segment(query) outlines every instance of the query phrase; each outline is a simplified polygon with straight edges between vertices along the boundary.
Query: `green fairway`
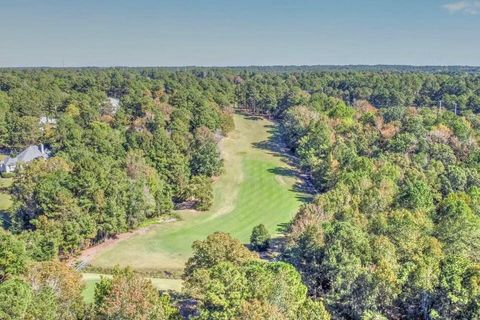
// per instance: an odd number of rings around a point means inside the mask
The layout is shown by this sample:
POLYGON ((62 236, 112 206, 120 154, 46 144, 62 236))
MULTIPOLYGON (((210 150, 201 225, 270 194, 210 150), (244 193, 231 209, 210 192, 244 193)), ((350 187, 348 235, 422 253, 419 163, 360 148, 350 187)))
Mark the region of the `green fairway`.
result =
MULTIPOLYGON (((103 275, 92 273, 83 273, 82 277, 85 284, 85 287, 82 293, 85 302, 90 303, 94 302, 95 284, 99 282, 101 276, 110 277, 112 276, 108 275, 103 275)), ((160 290, 168 290, 181 291, 182 281, 175 279, 167 279, 149 278, 152 282, 155 287, 160 290)))
POLYGON ((191 253, 191 245, 193 241, 204 238, 215 231, 228 232, 245 243, 249 243, 249 237, 253 226, 263 223, 272 234, 278 234, 283 224, 290 221, 300 205, 304 195, 293 190, 298 181, 293 171, 274 150, 278 146, 273 140, 274 126, 272 122, 262 119, 252 119, 236 114, 235 119, 236 130, 221 142, 222 155, 225 161, 225 172, 214 184, 214 203, 212 209, 207 212, 180 211, 181 221, 162 224, 152 227, 148 232, 135 235, 130 238, 98 252, 92 261, 92 266, 107 268, 117 265, 130 266, 139 271, 172 270, 181 270, 191 253))

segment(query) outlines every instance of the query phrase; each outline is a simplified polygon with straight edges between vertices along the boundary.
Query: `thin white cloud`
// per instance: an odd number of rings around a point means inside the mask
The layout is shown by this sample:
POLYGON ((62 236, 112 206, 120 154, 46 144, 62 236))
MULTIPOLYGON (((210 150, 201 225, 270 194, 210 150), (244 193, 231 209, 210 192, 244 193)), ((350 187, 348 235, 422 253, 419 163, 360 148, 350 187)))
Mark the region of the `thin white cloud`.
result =
POLYGON ((480 0, 462 0, 464 1, 459 1, 446 4, 445 3, 442 7, 451 13, 461 13, 471 15, 475 15, 480 14, 480 0))

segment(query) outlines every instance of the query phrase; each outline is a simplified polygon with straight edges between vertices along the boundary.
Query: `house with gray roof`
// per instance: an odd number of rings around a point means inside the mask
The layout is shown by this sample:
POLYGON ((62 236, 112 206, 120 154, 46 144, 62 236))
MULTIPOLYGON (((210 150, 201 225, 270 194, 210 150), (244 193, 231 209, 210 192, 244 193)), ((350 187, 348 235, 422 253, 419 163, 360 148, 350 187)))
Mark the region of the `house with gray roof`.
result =
POLYGON ((46 150, 42 144, 39 146, 33 145, 28 147, 15 157, 8 157, 3 160, 0 164, 0 172, 10 173, 16 170, 17 166, 22 163, 26 163, 30 162, 35 159, 42 158, 46 159, 50 156, 50 151, 46 150))

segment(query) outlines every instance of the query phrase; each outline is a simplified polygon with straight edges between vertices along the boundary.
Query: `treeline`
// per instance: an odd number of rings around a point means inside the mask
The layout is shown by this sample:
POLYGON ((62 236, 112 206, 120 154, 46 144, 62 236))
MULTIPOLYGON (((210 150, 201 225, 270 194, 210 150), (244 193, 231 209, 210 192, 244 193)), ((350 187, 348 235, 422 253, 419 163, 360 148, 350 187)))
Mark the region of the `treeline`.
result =
POLYGON ((219 138, 233 129, 231 105, 234 99, 232 87, 226 77, 203 79, 187 73, 178 74, 157 72, 148 77, 136 72, 123 72, 119 70, 89 70, 56 70, 4 71, 0 73, 0 115, 1 129, 0 144, 3 149, 15 154, 31 144, 43 144, 51 150, 52 157, 45 161, 35 161, 18 169, 11 189, 14 205, 10 213, 9 228, 25 239, 29 251, 36 260, 48 260, 58 255, 67 256, 92 243, 136 227, 144 221, 170 212, 174 204, 188 201, 199 210, 208 209, 212 201, 211 177, 219 174, 223 168, 217 145, 219 138), (106 97, 120 99, 120 105, 117 109, 106 97))
POLYGON ((479 133, 479 74, 459 74, 348 72, 288 74, 250 74, 238 80, 237 100, 253 112, 279 118, 286 143, 299 158, 304 171, 308 173, 319 194, 311 204, 302 207, 288 230, 288 243, 283 255, 284 260, 295 265, 309 289, 310 295, 323 301, 328 311, 337 319, 389 319, 412 318, 435 319, 474 319, 480 317, 480 212, 477 207, 480 200, 479 133))
POLYGON ((282 121, 283 132, 289 146, 301 160, 304 170, 311 173, 312 181, 320 193, 311 204, 305 205, 298 213, 290 227, 285 259, 296 266, 301 273, 311 295, 322 299, 335 319, 475 319, 480 317, 480 164, 478 138, 480 124, 478 115, 457 116, 451 112, 432 109, 396 107, 377 109, 365 101, 358 101, 354 107, 348 107, 342 100, 315 93, 303 104, 288 109, 282 121))
POLYGON ((239 84, 236 89, 238 102, 254 111, 278 116, 282 114, 285 109, 293 105, 304 104, 308 101, 310 95, 322 93, 342 100, 352 105, 359 100, 366 100, 377 108, 400 107, 438 108, 462 114, 470 111, 476 113, 480 112, 480 73, 463 73, 459 74, 441 73, 426 73, 376 72, 366 71, 364 72, 343 72, 289 73, 279 74, 244 72, 237 76, 234 80, 239 84))
MULTIPOLYGON (((286 73, 317 72, 358 71, 363 72, 367 71, 380 72, 400 72, 411 73, 415 72, 432 73, 474 73, 480 71, 480 66, 448 65, 427 65, 423 66, 407 65, 387 65, 380 64, 376 65, 284 65, 262 66, 258 65, 246 66, 205 67, 197 66, 183 66, 161 67, 125 67, 117 66, 115 69, 134 72, 149 70, 175 72, 209 71, 220 72, 232 72, 236 74, 246 71, 250 72, 267 73, 286 73)), ((25 70, 29 71, 36 70, 99 70, 112 69, 109 67, 69 67, 65 68, 57 67, 20 67, 16 68, 3 68, 3 70, 25 70)))
POLYGON ((200 319, 213 319, 330 320, 330 315, 321 301, 310 298, 299 274, 292 265, 282 262, 270 263, 262 260, 238 241, 223 233, 215 233, 193 244, 193 255, 188 261, 184 276, 185 289, 183 294, 160 293, 153 285, 151 281, 133 273, 131 269, 115 269, 110 277, 103 277, 95 286, 94 303, 86 304, 82 296, 83 285, 81 275, 57 261, 36 262, 31 260, 27 253, 24 243, 13 235, 0 230, 0 318, 7 320, 32 320, 36 319, 53 320, 61 319, 70 320, 82 319, 87 320, 149 319, 162 320, 177 320, 185 318, 200 319))

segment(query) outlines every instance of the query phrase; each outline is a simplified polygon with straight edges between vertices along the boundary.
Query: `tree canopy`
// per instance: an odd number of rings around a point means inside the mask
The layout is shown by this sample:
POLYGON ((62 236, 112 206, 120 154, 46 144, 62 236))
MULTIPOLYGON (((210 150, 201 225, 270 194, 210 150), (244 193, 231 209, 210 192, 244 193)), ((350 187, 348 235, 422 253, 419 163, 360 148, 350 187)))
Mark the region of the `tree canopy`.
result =
MULTIPOLYGON (((43 144, 51 151, 49 159, 40 159, 19 166, 10 189, 14 204, 8 213, 6 230, 0 229, 0 319, 122 319, 177 318, 177 309, 146 280, 127 270, 117 271, 111 279, 104 278, 97 287, 95 305, 90 308, 81 299, 82 282, 78 274, 60 262, 87 247, 170 213, 175 206, 187 203, 197 210, 208 210, 213 201, 212 178, 222 173, 223 164, 217 142, 235 128, 231 114, 234 110, 277 119, 283 141, 311 185, 315 198, 301 207, 289 227, 279 261, 265 262, 228 234, 216 233, 193 244, 193 255, 187 264, 184 277, 187 296, 198 301, 196 317, 207 319, 375 319, 475 319, 480 317, 480 115, 480 75, 477 68, 459 67, 309 67, 189 68, 182 70, 171 68, 0 69, 0 147, 2 153, 15 155, 30 145, 43 144), (108 98, 119 99, 116 108, 108 98)), ((269 237, 259 225, 253 232, 251 242, 258 249, 264 249, 269 237)))

